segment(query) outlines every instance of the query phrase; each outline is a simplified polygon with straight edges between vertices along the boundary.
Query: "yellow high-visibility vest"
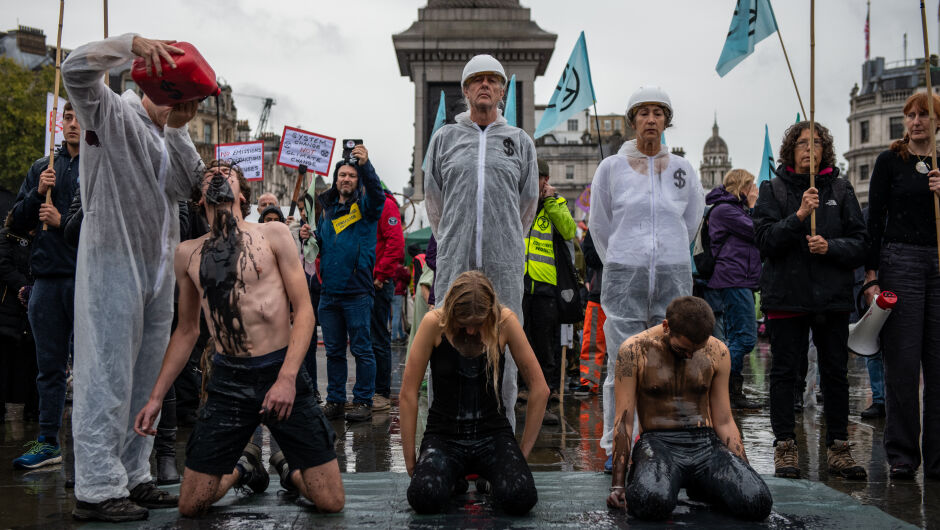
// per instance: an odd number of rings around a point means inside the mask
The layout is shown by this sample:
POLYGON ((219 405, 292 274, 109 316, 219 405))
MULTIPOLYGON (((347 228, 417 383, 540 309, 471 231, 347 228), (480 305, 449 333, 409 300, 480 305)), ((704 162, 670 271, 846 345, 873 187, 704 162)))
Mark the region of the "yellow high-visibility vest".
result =
POLYGON ((533 280, 557 286, 557 278, 552 234, 553 226, 543 206, 536 216, 525 240, 526 259, 525 264, 525 273, 533 280))

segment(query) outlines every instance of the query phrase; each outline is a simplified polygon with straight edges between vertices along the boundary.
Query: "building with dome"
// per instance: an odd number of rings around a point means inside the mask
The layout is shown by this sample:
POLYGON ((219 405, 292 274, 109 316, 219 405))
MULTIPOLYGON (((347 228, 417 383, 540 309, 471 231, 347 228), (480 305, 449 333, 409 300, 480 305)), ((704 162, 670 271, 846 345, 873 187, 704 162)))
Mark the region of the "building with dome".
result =
POLYGON ((722 184, 724 176, 732 167, 731 160, 728 154, 728 148, 726 143, 719 135, 719 129, 716 116, 713 126, 713 134, 706 142, 703 149, 703 158, 699 170, 699 175, 704 189, 708 191, 722 184))

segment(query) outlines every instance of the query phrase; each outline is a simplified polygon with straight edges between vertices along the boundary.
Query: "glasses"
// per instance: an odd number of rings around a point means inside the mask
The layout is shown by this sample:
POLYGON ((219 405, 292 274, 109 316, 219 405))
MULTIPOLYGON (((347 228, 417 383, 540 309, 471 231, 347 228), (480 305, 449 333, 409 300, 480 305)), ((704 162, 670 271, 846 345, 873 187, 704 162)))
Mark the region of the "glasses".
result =
MULTIPOLYGON (((809 140, 800 140, 795 144, 799 148, 804 149, 808 148, 809 144, 809 140)), ((821 147, 822 143, 820 139, 816 138, 814 140, 814 147, 821 147)))

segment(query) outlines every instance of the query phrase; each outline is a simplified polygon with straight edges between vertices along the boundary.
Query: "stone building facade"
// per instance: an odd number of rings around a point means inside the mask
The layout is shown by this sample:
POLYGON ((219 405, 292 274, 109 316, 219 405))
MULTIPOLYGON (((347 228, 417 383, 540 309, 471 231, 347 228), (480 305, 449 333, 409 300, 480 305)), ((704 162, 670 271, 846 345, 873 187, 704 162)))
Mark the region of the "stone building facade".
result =
POLYGON ((414 201, 424 198, 423 173, 421 169, 442 89, 445 93, 447 123, 453 123, 454 117, 465 109, 460 83, 464 65, 474 55, 485 53, 495 56, 502 64, 508 76, 516 75, 517 114, 520 127, 532 134, 535 128, 534 111, 534 79, 544 74, 554 48, 556 35, 542 30, 530 17, 530 9, 521 7, 518 0, 428 0, 427 6, 418 9, 418 20, 406 30, 392 36, 401 75, 409 77, 415 84, 414 152, 412 182, 414 201))
MULTIPOLYGON (((852 184, 862 208, 868 204, 869 183, 875 160, 880 153, 888 149, 891 143, 904 136, 903 107, 908 97, 916 91, 925 91, 924 59, 886 63, 883 57, 877 57, 862 64, 862 84, 854 86, 850 94, 850 113, 847 119, 849 126, 849 150, 843 154, 848 163, 847 177, 852 184)), ((940 75, 935 66, 932 72, 932 83, 935 92, 939 92, 940 75)), ((933 63, 937 56, 931 56, 933 63)))

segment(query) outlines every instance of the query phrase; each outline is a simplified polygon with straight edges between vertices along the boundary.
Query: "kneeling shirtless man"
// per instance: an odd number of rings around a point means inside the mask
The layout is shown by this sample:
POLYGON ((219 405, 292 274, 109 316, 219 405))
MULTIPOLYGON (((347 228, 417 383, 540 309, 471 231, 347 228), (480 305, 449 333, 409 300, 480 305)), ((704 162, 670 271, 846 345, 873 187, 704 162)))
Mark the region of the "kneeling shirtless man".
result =
POLYGON ((212 230, 207 235, 179 244, 175 257, 175 270, 179 291, 178 325, 170 340, 159 376, 148 402, 135 419, 135 432, 152 436, 165 393, 182 370, 199 335, 199 309, 205 314, 216 348, 207 391, 207 399, 187 446, 186 467, 180 491, 179 512, 185 516, 199 516, 234 486, 264 492, 269 480, 257 446, 245 445, 260 422, 265 423, 284 452, 271 456, 284 488, 302 494, 324 512, 339 512, 346 501, 334 450, 335 434, 315 401, 305 371, 298 374, 313 332, 314 316, 304 275, 289 228, 282 223, 245 223, 250 193, 240 169, 215 161, 204 174, 198 204, 204 207, 212 230), (294 311, 293 327, 290 321, 291 305, 294 311))
POLYGON ((690 498, 708 502, 738 517, 751 520, 762 520, 769 515, 772 505, 770 490, 748 463, 738 430, 731 414, 728 389, 730 359, 727 346, 710 335, 715 317, 705 301, 694 297, 679 297, 669 304, 662 324, 631 337, 620 346, 616 366, 615 390, 616 400, 612 487, 607 502, 610 508, 628 508, 630 513, 641 519, 666 519, 675 507, 679 489, 685 487, 690 498), (624 480, 630 459, 634 409, 638 416, 641 435, 633 450, 628 485, 624 480))

